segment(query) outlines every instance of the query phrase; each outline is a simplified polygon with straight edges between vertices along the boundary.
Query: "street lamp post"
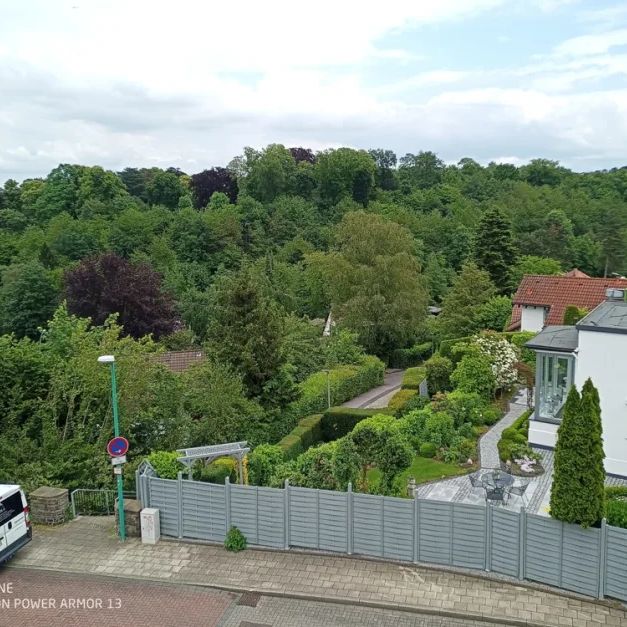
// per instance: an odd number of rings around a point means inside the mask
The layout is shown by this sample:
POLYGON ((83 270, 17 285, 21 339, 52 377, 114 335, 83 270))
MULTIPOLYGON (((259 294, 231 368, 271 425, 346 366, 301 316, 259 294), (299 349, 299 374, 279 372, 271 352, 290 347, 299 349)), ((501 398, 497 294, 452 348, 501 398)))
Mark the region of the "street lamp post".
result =
POLYGON ((327 399, 328 407, 330 410, 331 406, 331 398, 330 377, 330 370, 325 368, 324 372, 326 372, 327 378, 327 399))
MULTIPOLYGON (((111 381, 112 407, 113 415, 114 437, 120 436, 119 417, 117 394, 115 359, 114 355, 104 355, 97 358, 98 362, 110 365, 111 381)), ((124 542, 126 538, 125 527, 124 499, 123 486, 123 477, 121 471, 121 466, 120 471, 117 475, 118 507, 119 527, 119 536, 121 541, 124 542)))

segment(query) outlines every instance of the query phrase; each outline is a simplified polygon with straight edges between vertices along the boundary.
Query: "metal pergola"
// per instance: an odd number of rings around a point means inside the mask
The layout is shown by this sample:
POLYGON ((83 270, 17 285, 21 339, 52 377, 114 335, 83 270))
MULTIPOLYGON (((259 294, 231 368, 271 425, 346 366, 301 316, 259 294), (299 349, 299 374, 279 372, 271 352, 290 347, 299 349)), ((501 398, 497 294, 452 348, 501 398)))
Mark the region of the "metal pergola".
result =
POLYGON ((243 459, 246 454, 250 452, 250 447, 247 446, 247 441, 237 442, 181 449, 177 449, 177 453, 182 455, 176 459, 187 467, 188 478, 192 478, 192 467, 195 462, 201 460, 205 465, 221 457, 233 457, 238 460, 239 476, 239 483, 243 484, 243 459))

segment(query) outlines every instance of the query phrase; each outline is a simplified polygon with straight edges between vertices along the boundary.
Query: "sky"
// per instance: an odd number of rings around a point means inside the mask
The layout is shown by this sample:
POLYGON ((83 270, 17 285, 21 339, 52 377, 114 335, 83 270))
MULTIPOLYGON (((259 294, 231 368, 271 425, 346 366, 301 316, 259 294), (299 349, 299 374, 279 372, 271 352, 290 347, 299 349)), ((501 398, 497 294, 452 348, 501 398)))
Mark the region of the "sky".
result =
POLYGON ((321 149, 343 146, 393 149, 399 156, 431 149, 450 164, 469 156, 484 164, 494 160, 520 164, 537 157, 554 159, 577 171, 627 165, 627 2, 623 0, 320 0, 308 3, 291 0, 169 0, 0 0, 0 181, 44 176, 59 163, 97 165, 116 170, 126 167, 176 166, 189 173, 226 164, 246 146, 260 148, 272 142, 321 149))

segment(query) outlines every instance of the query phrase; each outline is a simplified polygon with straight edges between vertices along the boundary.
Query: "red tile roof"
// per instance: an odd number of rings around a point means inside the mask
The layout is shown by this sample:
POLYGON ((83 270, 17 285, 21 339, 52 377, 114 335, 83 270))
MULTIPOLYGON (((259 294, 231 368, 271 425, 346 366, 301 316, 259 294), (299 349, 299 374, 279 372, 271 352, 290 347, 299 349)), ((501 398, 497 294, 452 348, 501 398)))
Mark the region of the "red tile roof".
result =
POLYGON ((584 278, 591 278, 591 277, 582 271, 577 268, 575 268, 570 271, 564 274, 566 275, 563 275, 567 277, 584 278))
POLYGON ((522 280, 513 298, 513 304, 512 319, 508 329, 513 330, 520 328, 522 306, 542 306, 550 308, 544 325, 562 325, 565 310, 570 304, 590 311, 606 299, 605 290, 610 287, 627 288, 627 279, 619 278, 598 278, 574 276, 570 273, 564 276, 525 275, 522 280))

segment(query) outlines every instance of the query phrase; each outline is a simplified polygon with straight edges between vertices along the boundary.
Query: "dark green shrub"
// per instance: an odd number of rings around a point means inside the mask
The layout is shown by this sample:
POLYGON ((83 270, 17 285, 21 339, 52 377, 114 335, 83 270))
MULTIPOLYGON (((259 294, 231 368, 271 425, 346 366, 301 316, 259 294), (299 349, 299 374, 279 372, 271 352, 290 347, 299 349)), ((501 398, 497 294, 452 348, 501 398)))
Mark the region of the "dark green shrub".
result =
POLYGON ((627 501, 613 500, 609 500, 606 504, 606 515, 607 523, 610 525, 627 529, 627 501))
POLYGON ((205 466, 201 466, 199 475, 199 480, 210 483, 224 484, 227 476, 232 483, 237 482, 236 465, 236 461, 231 458, 224 457, 216 460, 205 466))
POLYGON ((390 409, 368 409, 341 407, 332 407, 323 414, 321 423, 323 440, 327 442, 338 439, 350 433, 359 422, 374 415, 391 413, 390 409))
POLYGON ((417 366, 432 353, 433 345, 430 341, 424 343, 415 345, 410 348, 402 349, 397 349, 391 352, 388 366, 392 368, 405 368, 417 366))
POLYGON ((551 516, 561 521, 588 527, 599 523, 605 512, 605 492, 604 488, 605 474, 603 462, 602 430, 601 415, 598 392, 589 378, 583 385, 581 397, 576 387, 572 386, 564 406, 562 421, 559 427, 555 453, 554 476, 550 501, 550 510, 551 516))
POLYGON ((503 410, 499 407, 493 404, 486 407, 482 412, 482 424, 489 426, 493 425, 500 420, 503 415, 503 410))
POLYGON ((405 390, 407 389, 414 390, 418 390, 422 381, 424 381, 426 377, 426 371, 424 367, 415 367, 413 368, 409 368, 404 372, 401 388, 405 390))
POLYGON ((433 443, 429 442, 425 442, 420 445, 419 452, 419 456, 427 458, 432 458, 436 455, 437 449, 433 443))
MULTIPOLYGON (((529 420, 532 410, 529 410, 524 413, 509 427, 502 431, 501 438, 497 444, 500 458, 503 462, 514 459, 515 454, 514 451, 519 450, 519 447, 528 447, 528 436, 529 420)), ((529 449, 528 454, 532 453, 529 449)))
POLYGON ((456 435, 453 418, 448 414, 444 412, 438 412, 436 413, 431 413, 426 419, 424 428, 423 439, 434 444, 438 448, 446 447, 450 445, 456 435))
POLYGON ((418 394, 418 390, 408 389, 400 389, 389 401, 387 409, 394 413, 397 417, 401 415, 406 411, 407 404, 418 394))
POLYGON ((606 518, 609 525, 615 526, 627 529, 627 486, 613 486, 605 488, 606 504, 606 518))
POLYGON ((401 431, 410 442, 416 451, 421 445, 424 441, 424 436, 426 420, 433 413, 430 407, 426 407, 422 409, 415 410, 405 414, 399 421, 399 427, 401 431))
POLYGON ((322 424, 322 414, 316 414, 302 419, 294 429, 278 443, 284 454, 286 460, 293 459, 315 444, 320 443, 323 439, 322 424))
POLYGON ((484 420, 484 413, 488 406, 487 402, 478 394, 473 392, 466 392, 459 390, 455 390, 447 394, 433 399, 434 404, 440 409, 447 412, 453 416, 456 427, 460 427, 463 423, 470 422, 475 425, 479 425, 486 424, 484 420))
POLYGON ((238 552, 247 549, 247 540, 243 533, 236 527, 232 526, 229 530, 227 534, 224 542, 224 546, 226 550, 234 552, 238 552))
POLYGON ((256 447, 248 457, 248 464, 249 480, 251 484, 261 486, 269 485, 271 476, 279 465, 283 462, 285 458, 283 449, 277 445, 263 444, 256 447))
POLYGON ((178 472, 185 470, 185 466, 176 460, 181 455, 177 452, 163 451, 153 451, 147 458, 147 460, 152 466, 160 478, 169 479, 177 479, 178 472))
POLYGON ((469 350, 464 355, 452 374, 450 378, 452 383, 461 391, 466 392, 476 393, 486 400, 493 398, 496 387, 496 380, 489 359, 477 350, 469 350))
POLYGON ((429 394, 433 395, 439 392, 445 392, 451 389, 451 384, 450 377, 453 371, 453 364, 449 358, 436 354, 425 362, 426 376, 429 394))
POLYGON ((402 415, 405 415, 406 413, 420 409, 422 409, 427 406, 430 402, 429 398, 425 396, 421 396, 420 394, 416 394, 408 400, 403 409, 402 415))

